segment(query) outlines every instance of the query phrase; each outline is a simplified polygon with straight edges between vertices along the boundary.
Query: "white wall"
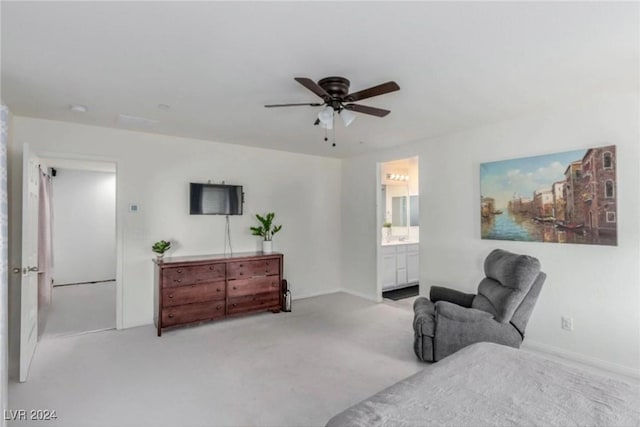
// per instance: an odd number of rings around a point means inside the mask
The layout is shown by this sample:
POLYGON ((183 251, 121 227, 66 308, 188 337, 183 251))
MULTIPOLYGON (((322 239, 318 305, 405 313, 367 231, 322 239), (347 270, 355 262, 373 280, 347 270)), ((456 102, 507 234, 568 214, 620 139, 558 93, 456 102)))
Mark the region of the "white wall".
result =
POLYGON ((116 178, 115 173, 62 169, 57 169, 57 174, 52 180, 54 274, 54 285, 107 280, 113 280, 116 276, 116 218, 115 214, 116 178))
POLYGON ((343 164, 342 226, 343 234, 343 286, 355 293, 376 299, 376 163, 416 155, 420 155, 420 240, 421 292, 428 294, 430 284, 450 286, 463 291, 474 292, 481 277, 483 260, 491 250, 498 247, 539 257, 548 278, 528 327, 525 343, 634 374, 640 374, 640 298, 639 167, 639 97, 637 92, 597 96, 577 101, 568 106, 558 106, 556 110, 464 132, 402 146, 398 148, 347 159, 343 164), (611 144, 617 145, 618 203, 618 247, 481 240, 478 214, 479 186, 479 164, 483 162, 559 152, 611 144), (574 332, 568 332, 559 328, 562 314, 574 317, 574 332))
POLYGON ((21 144, 28 141, 34 151, 46 157, 66 156, 81 159, 110 160, 117 164, 117 195, 118 249, 121 259, 122 312, 120 328, 152 323, 153 295, 152 243, 161 239, 171 239, 174 243, 169 256, 223 252, 225 221, 224 216, 189 216, 189 182, 213 180, 243 185, 246 194, 245 215, 230 218, 234 252, 253 251, 259 247, 259 239, 250 235, 249 226, 255 225, 254 213, 276 212, 276 222, 285 225, 274 239, 274 249, 285 254, 284 271, 296 298, 327 292, 340 288, 340 212, 341 164, 340 160, 204 141, 21 117, 14 117, 15 138, 13 162, 18 167, 21 144), (127 212, 130 203, 139 204, 139 213, 127 212))

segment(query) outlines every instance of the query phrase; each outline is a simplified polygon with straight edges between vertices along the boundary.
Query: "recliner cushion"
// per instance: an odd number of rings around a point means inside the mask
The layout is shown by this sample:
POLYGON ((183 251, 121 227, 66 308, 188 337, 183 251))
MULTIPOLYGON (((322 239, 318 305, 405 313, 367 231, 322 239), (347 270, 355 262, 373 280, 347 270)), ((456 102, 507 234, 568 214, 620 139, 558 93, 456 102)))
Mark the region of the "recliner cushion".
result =
POLYGON ((527 294, 540 272, 540 263, 536 258, 525 255, 520 255, 499 249, 495 249, 487 257, 483 266, 487 277, 480 282, 477 294, 472 303, 472 307, 493 314, 498 322, 507 323, 511 320, 512 316, 527 294))

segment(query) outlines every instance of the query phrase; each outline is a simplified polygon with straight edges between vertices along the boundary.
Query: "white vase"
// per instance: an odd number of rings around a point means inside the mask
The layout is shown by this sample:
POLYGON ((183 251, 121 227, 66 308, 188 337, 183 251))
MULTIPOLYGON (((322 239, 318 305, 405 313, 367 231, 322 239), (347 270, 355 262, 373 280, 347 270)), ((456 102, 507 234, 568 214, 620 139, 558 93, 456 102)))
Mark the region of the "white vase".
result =
POLYGON ((262 252, 265 253, 272 253, 273 251, 273 242, 271 241, 263 241, 262 244, 262 252))

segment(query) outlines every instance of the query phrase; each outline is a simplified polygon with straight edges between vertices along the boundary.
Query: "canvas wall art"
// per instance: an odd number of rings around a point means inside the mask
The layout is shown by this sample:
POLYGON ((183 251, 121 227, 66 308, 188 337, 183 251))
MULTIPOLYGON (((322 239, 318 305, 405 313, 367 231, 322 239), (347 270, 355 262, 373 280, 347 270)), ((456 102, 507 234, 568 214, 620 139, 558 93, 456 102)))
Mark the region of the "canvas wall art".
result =
POLYGON ((485 163, 480 164, 480 177, 481 193, 480 210, 482 239, 608 245, 617 245, 617 223, 616 146, 606 146, 553 154, 485 163))

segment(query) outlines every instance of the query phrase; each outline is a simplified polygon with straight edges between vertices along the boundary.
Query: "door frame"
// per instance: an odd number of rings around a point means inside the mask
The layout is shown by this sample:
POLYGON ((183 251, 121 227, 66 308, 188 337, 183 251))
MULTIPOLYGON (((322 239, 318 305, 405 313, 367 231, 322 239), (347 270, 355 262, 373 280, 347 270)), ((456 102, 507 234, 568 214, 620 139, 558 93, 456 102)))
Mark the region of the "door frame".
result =
POLYGON ((376 288, 375 299, 378 303, 383 301, 382 292, 383 273, 382 264, 382 231, 383 219, 380 212, 382 201, 382 189, 381 191, 382 182, 381 178, 382 174, 382 166, 384 162, 376 162, 376 169, 375 177, 376 181, 376 189, 375 193, 376 201, 375 205, 376 215, 376 273, 376 288))
MULTIPOLYGON (((380 209, 382 202, 382 170, 384 164, 398 160, 410 159, 417 158, 418 166, 418 200, 419 212, 422 212, 422 203, 420 180, 421 173, 420 162, 420 154, 408 154, 404 156, 398 155, 386 160, 376 162, 375 179, 375 186, 376 232, 376 298, 376 302, 383 302, 382 291, 383 276, 382 261, 382 226, 385 219, 381 216, 380 209)), ((418 283, 419 289, 419 293, 423 288, 420 279, 418 283)), ((419 245, 419 253, 422 254, 422 247, 419 245)), ((420 244, 423 242, 420 237, 420 244)))
POLYGON ((124 313, 123 309, 124 303, 123 280, 123 265, 124 253, 123 249, 124 243, 124 232, 123 228, 124 220, 122 210, 120 207, 120 197, 121 192, 119 174, 120 166, 120 161, 116 158, 88 155, 84 155, 76 153, 50 152, 38 152, 37 155, 43 162, 52 161, 60 161, 69 162, 69 164, 78 164, 94 162, 107 163, 112 163, 115 167, 116 190, 115 199, 115 208, 116 234, 116 304, 116 330, 124 329, 124 313))

